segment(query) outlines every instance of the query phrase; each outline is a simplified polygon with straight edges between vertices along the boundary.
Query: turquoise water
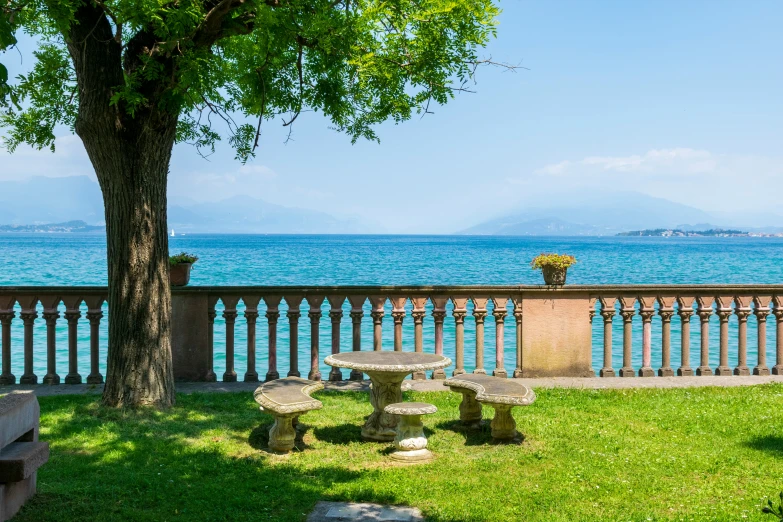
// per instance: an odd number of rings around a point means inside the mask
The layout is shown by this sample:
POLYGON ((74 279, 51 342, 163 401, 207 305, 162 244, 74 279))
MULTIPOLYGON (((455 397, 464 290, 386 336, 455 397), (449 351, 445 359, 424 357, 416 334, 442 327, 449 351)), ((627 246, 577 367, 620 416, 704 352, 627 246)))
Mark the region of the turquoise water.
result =
MULTIPOLYGON (((598 238, 419 236, 343 236, 189 235, 170 238, 171 252, 188 251, 201 257, 192 274, 191 285, 340 285, 539 284, 540 274, 529 269, 529 260, 540 252, 555 251, 574 254, 580 262, 569 271, 568 282, 575 284, 783 284, 783 238, 598 238)), ((99 235, 0 234, 0 285, 106 285, 105 240, 99 235)), ((307 374, 309 357, 309 324, 304 303, 300 322, 299 371, 307 374)), ((35 330, 35 370, 41 380, 45 372, 45 324, 39 317, 35 330)), ((84 378, 89 372, 89 325, 84 318, 79 323, 80 372, 84 378)), ((17 318, 12 328, 13 372, 18 378, 22 373, 22 324, 17 318)), ((288 372, 288 330, 282 305, 278 346, 279 372, 288 372)), ((236 370, 241 380, 246 369, 244 351, 246 333, 241 313, 236 328, 236 370)), ((215 328, 216 373, 221 376, 224 366, 224 328, 219 305, 215 328)), ((63 377, 67 372, 67 335, 64 318, 58 321, 58 373, 63 377)), ((266 322, 261 315, 257 329, 258 373, 266 373, 266 322)), ((469 314, 465 326, 466 369, 474 368, 474 321, 469 314)), ((506 344, 505 367, 510 372, 514 364, 514 317, 508 317, 505 332, 506 344)), ((494 326, 488 317, 485 338, 485 368, 494 367, 494 326)), ((601 367, 602 323, 599 315, 593 325, 594 368, 601 367)), ((620 366, 622 349, 622 322, 616 317, 613 330, 614 366, 620 366)), ((321 324, 321 360, 329 350, 330 325, 325 304, 321 324)), ((672 366, 679 366, 679 323, 676 316, 672 323, 672 366)), ((634 319, 634 366, 641 365, 641 320, 634 319)), ((660 362, 660 325, 657 315, 653 323, 653 368, 660 362)), ((445 325, 445 353, 453 358, 454 344, 453 320, 448 316, 445 325)), ((718 322, 715 316, 711 323, 711 363, 718 364, 718 322)), ((755 317, 749 318, 749 366, 756 364, 755 317)), ((350 322, 347 303, 341 331, 342 349, 350 350, 350 322)), ((373 347, 368 303, 363 324, 363 350, 373 347)), ((384 326, 384 348, 392 348, 391 306, 387 304, 384 326)), ((698 366, 698 320, 692 322, 691 366, 698 366)), ((425 351, 433 351, 433 325, 429 314, 425 323, 425 351)), ((404 349, 412 349, 413 321, 408 316, 404 324, 404 349)), ((730 319, 731 365, 736 359, 736 317, 730 319)), ((774 321, 769 321, 768 364, 774 364, 774 321)), ((101 350, 106 351, 107 319, 101 325, 101 350)))

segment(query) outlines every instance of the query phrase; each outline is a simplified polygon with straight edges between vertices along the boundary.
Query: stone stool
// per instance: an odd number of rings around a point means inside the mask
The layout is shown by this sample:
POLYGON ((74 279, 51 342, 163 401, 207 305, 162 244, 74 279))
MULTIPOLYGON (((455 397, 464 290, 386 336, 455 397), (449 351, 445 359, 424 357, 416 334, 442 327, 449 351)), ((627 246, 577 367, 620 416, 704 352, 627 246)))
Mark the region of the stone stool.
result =
POLYGON ((384 409, 385 413, 400 416, 400 421, 397 427, 394 442, 395 451, 390 455, 392 459, 404 462, 418 462, 429 461, 432 457, 432 453, 426 449, 427 440, 424 434, 421 416, 437 412, 437 407, 431 404, 416 402, 401 402, 387 405, 384 409))

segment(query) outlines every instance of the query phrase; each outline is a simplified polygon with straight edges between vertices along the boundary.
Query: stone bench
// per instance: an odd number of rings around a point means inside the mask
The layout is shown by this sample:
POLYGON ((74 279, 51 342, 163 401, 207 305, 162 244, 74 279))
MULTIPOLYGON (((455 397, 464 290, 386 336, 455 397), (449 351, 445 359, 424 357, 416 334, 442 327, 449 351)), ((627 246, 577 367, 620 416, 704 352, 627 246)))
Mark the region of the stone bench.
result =
POLYGON ((427 461, 432 458, 432 454, 427 448, 427 440, 423 430, 423 425, 421 421, 421 415, 437 413, 437 407, 431 404, 418 402, 401 402, 387 405, 384 409, 385 413, 400 416, 400 421, 396 428, 396 435, 394 441, 395 452, 389 454, 392 459, 405 462, 420 462, 427 461))
POLYGON ((459 408, 461 422, 466 425, 476 426, 482 421, 482 404, 490 405, 496 412, 490 426, 493 439, 497 441, 509 441, 517 438, 518 434, 511 410, 515 406, 526 406, 532 404, 536 397, 533 391, 520 383, 514 380, 481 374, 462 374, 445 380, 443 384, 453 391, 461 393, 463 398, 459 408))
POLYGON ((286 377, 286 378, 269 381, 258 387, 254 393, 254 399, 260 405, 262 410, 270 413, 275 418, 275 423, 269 431, 269 448, 274 451, 286 453, 294 448, 296 432, 295 427, 299 416, 313 410, 322 409, 322 403, 310 397, 311 393, 323 389, 323 384, 318 381, 312 381, 296 377, 286 377))
POLYGON ((49 458, 49 448, 47 443, 38 441, 40 409, 37 399, 33 393, 11 393, 0 398, 0 522, 11 519, 28 499, 36 493, 37 471, 49 458))

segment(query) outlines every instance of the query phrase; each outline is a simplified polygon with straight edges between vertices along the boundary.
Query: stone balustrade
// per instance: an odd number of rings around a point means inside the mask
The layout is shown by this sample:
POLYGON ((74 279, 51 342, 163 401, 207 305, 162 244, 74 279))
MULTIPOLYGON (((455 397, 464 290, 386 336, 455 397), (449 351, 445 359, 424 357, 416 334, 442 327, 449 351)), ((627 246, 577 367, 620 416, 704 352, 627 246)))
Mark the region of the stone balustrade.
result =
MULTIPOLYGON (((346 373, 335 367, 322 375, 321 361, 331 352, 366 350, 428 351, 453 357, 453 368, 414 374, 414 379, 439 379, 468 372, 517 377, 571 376, 632 377, 707 375, 783 375, 783 285, 735 285, 571 286, 555 288, 542 286, 481 286, 185 287, 172 289, 172 340, 175 376, 179 381, 254 381, 276 379, 282 374, 327 380, 362 379, 361 372, 346 373), (775 317, 775 356, 771 366, 767 360, 768 317, 775 317), (698 364, 692 363, 691 338, 699 335, 698 364), (217 358, 225 368, 219 376, 214 369, 217 358), (300 347, 301 329, 310 348, 300 347), (757 331, 749 348, 749 329, 757 331), (691 330, 692 319, 699 319, 699 327, 691 330), (237 352, 243 362, 237 372, 237 352), (236 347, 237 336, 246 346, 236 347), (257 347, 259 336, 266 341, 257 347)), ((60 384, 65 349, 56 344, 67 333, 67 373, 61 382, 102 384, 101 364, 107 347, 102 322, 107 308, 105 287, 0 287, 0 323, 2 327, 2 369, 0 385, 40 383, 35 369, 46 367, 41 383, 60 384), (23 371, 18 380, 12 371, 12 363, 23 371)))

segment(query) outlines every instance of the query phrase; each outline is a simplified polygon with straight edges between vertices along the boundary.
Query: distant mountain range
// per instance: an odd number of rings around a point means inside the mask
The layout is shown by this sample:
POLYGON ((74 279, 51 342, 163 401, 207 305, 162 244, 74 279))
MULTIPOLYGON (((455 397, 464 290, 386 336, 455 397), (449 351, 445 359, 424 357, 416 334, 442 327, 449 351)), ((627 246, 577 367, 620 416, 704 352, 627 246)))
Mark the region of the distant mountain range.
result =
POLYGON ((106 227, 88 225, 85 221, 78 220, 60 223, 25 225, 0 225, 0 232, 15 233, 79 233, 104 232, 106 227))
MULTIPOLYGON (((305 209, 280 206, 247 196, 236 196, 225 200, 216 202, 173 204, 168 209, 169 228, 185 232, 226 233, 355 233, 371 232, 357 219, 341 219, 326 213, 305 209)), ((61 225, 70 221, 81 220, 86 225, 99 226, 104 225, 104 216, 102 195, 98 184, 86 176, 52 178, 39 176, 20 181, 0 181, 0 224, 7 224, 16 231, 23 231, 18 225, 45 225, 67 231, 61 225)))

